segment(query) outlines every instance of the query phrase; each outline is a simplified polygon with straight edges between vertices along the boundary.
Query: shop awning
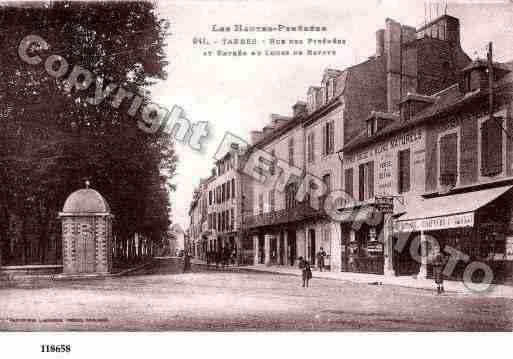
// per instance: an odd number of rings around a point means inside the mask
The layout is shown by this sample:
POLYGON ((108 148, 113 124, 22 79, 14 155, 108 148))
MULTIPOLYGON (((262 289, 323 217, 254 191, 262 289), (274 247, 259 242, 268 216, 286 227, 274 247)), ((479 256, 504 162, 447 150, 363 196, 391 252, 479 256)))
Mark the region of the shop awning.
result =
POLYGON ((406 206, 406 213, 399 217, 397 221, 397 230, 401 232, 424 231, 446 229, 451 228, 470 227, 474 227, 474 215, 477 210, 501 196, 513 187, 513 186, 503 186, 494 188, 427 199, 419 199, 410 203, 406 206))

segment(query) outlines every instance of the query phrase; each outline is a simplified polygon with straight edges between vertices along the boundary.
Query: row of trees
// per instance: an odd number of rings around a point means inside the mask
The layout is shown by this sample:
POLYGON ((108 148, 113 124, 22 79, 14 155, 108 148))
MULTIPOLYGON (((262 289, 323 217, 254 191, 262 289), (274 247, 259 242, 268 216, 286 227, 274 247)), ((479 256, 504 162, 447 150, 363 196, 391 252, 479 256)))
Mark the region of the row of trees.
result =
POLYGON ((66 198, 71 192, 84 187, 84 180, 90 180, 92 187, 99 190, 109 203, 115 218, 113 229, 119 248, 129 248, 118 253, 135 253, 134 233, 140 233, 151 242, 159 243, 168 231, 170 208, 168 193, 174 189, 170 181, 175 171, 177 159, 171 140, 165 133, 149 134, 137 128, 137 120, 127 114, 128 104, 116 109, 110 105, 111 97, 98 106, 88 104, 84 99, 94 97, 95 83, 82 92, 64 92, 62 81, 47 74, 43 64, 36 66, 25 63, 18 55, 19 42, 29 34, 38 35, 50 44, 49 54, 57 54, 65 57, 70 65, 68 73, 75 63, 97 75, 103 75, 111 81, 134 93, 146 92, 154 81, 167 78, 164 70, 166 63, 163 47, 167 29, 166 23, 158 18, 153 4, 148 2, 53 2, 25 5, 0 5, 0 120, 0 248, 4 264, 57 263, 60 258, 60 224, 57 216, 66 198))

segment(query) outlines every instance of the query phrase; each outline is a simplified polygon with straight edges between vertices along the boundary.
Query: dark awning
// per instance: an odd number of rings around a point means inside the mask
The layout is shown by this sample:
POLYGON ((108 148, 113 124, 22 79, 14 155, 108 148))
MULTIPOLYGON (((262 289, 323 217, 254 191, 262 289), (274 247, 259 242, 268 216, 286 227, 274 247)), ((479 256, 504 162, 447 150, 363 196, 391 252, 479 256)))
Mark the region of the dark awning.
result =
POLYGON ((399 217, 396 227, 398 231, 403 232, 422 231, 466 227, 474 227, 475 212, 480 208, 486 205, 505 193, 513 187, 513 186, 502 186, 494 188, 433 198, 425 199, 420 198, 408 204, 406 208, 406 213, 399 217))

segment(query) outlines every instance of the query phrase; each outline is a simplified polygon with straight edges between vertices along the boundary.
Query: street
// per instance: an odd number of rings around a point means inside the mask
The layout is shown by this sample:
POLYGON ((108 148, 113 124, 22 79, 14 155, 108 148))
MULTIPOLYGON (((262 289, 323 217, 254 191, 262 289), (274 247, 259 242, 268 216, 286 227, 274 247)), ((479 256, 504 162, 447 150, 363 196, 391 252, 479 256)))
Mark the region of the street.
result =
POLYGON ((512 330, 513 301, 499 298, 482 298, 472 295, 455 294, 435 295, 432 291, 399 287, 348 283, 340 281, 314 278, 309 288, 301 287, 299 277, 259 273, 234 273, 210 271, 181 274, 158 274, 102 279, 27 283, 20 287, 0 289, 0 330, 152 330, 156 331, 183 330, 251 331, 258 330, 287 330, 302 331, 347 330, 377 331, 388 330, 512 330))

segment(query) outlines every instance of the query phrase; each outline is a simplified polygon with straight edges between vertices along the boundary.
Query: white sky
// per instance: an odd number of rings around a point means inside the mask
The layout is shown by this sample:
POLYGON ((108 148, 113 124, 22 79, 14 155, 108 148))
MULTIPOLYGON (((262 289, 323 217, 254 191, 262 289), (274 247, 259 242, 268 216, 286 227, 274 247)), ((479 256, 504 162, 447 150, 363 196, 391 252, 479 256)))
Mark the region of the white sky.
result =
MULTIPOLYGON (((424 22, 424 0, 362 0, 349 2, 320 0, 311 1, 295 0, 277 2, 269 0, 243 1, 205 1, 163 1, 159 4, 160 16, 170 21, 172 34, 168 39, 168 79, 159 83, 151 89, 154 101, 170 109, 175 105, 183 107, 192 122, 206 121, 210 123, 211 135, 207 142, 205 151, 200 153, 180 144, 176 145, 180 161, 175 179, 177 191, 171 195, 174 221, 187 228, 189 221, 187 212, 194 188, 198 185, 200 178, 209 176, 213 163, 213 156, 226 130, 247 139, 250 130, 260 130, 268 121, 270 113, 291 114, 291 105, 300 99, 305 99, 307 88, 312 85, 319 85, 323 70, 327 67, 342 69, 364 60, 375 53, 375 31, 384 27, 387 16, 407 25, 418 26, 424 22), (205 36, 211 39, 225 37, 283 38, 334 37, 345 39, 348 44, 337 49, 337 57, 324 57, 318 56, 239 58, 201 56, 203 48, 192 45, 193 36, 205 36), (315 25, 328 27, 327 33, 248 33, 234 32, 222 34, 210 32, 210 28, 213 24, 228 26, 237 24, 250 25, 315 25)), ((462 47, 473 58, 475 50, 483 57, 488 41, 494 41, 495 59, 499 61, 513 61, 513 3, 492 1, 449 1, 448 14, 460 18, 462 47)))

